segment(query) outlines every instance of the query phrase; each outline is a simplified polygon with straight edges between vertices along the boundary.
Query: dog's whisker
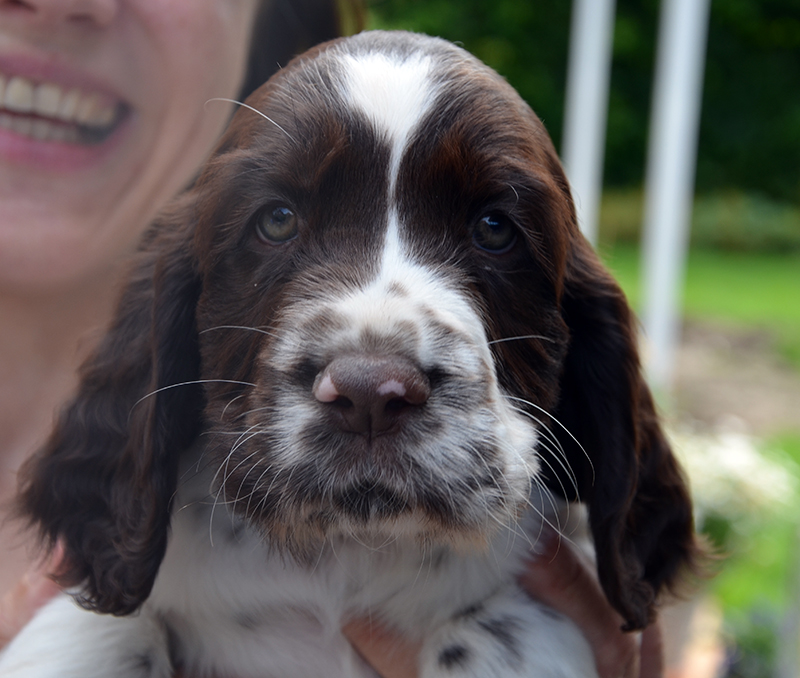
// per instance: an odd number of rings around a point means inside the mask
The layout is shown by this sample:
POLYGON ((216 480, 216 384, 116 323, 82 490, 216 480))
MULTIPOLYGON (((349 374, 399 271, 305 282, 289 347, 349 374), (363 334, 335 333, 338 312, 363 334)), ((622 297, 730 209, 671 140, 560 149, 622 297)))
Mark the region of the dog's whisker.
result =
POLYGON ((594 465, 589 455, 582 444, 577 439, 557 418, 538 405, 528 400, 506 394, 502 396, 511 400, 517 401, 534 408, 540 411, 551 419, 566 432, 579 448, 584 456, 590 467, 592 472, 592 485, 595 482, 596 476, 594 465))
POLYGON ((486 342, 489 346, 501 343, 524 340, 536 339, 553 343, 557 343, 557 341, 551 337, 544 336, 544 335, 531 334, 529 335, 522 335, 511 337, 502 338, 486 342))
MULTIPOLYGON (((253 497, 256 496, 258 490, 261 482, 265 475, 273 469, 274 465, 272 464, 268 464, 253 484, 253 488, 247 497, 247 502, 245 514, 248 515, 252 515, 251 510, 251 505, 253 497)), ((266 493, 264 498, 266 501, 266 493)))
POLYGON ((245 103, 237 100, 223 97, 215 97, 207 100, 206 104, 210 102, 218 101, 230 103, 243 107, 254 112, 272 124, 287 136, 292 142, 297 143, 295 139, 280 125, 264 113, 245 103))
MULTIPOLYGON (((237 439, 231 447, 223 460, 219 465, 211 481, 212 486, 216 485, 220 473, 224 467, 226 467, 231 457, 236 450, 236 444, 247 436, 254 430, 258 429, 262 424, 258 423, 251 426, 243 432, 240 432, 237 439)), ((224 476, 223 479, 220 483, 220 488, 224 488, 224 476)))
MULTIPOLYGON (((226 486, 228 481, 234 473, 252 458, 257 455, 259 451, 255 450, 243 459, 231 470, 224 475, 221 485, 226 486)), ((235 498, 230 502, 234 506, 238 501, 241 489, 248 476, 252 471, 263 459, 259 459, 256 463, 251 465, 241 480, 235 498)), ((257 436, 259 432, 257 432, 250 437, 257 436)))
MULTIPOLYGON (((540 498, 545 497, 552 511, 552 514, 556 523, 557 523, 559 532, 563 532, 563 528, 561 524, 561 516, 558 510, 553 492, 538 478, 534 478, 531 486, 538 488, 540 498)), ((566 512, 567 510, 566 522, 568 525, 569 519, 569 503, 567 503, 566 512)))
POLYGON ((225 383, 255 387, 255 383, 236 380, 224 379, 196 379, 163 386, 148 393, 137 400, 131 407, 130 415, 137 406, 145 400, 160 393, 176 388, 193 385, 213 383, 225 383))
POLYGON ((239 439, 236 440, 232 446, 230 451, 229 456, 234 454, 241 446, 247 444, 249 441, 258 436, 267 433, 263 429, 263 424, 255 424, 248 429, 246 433, 242 434, 239 439))
POLYGON ((220 415, 220 421, 224 421, 225 415, 229 407, 237 400, 245 396, 241 394, 236 396, 230 400, 225 406, 222 411, 220 415))
MULTIPOLYGON (((533 485, 539 495, 540 500, 542 507, 545 504, 544 499, 546 498, 553 509, 553 513, 557 526, 556 533, 559 537, 559 544, 564 532, 561 527, 559 515, 555 504, 555 500, 551 491, 539 480, 535 478, 533 485)), ((541 538, 546 526, 546 521, 539 521, 538 528, 538 532, 535 539, 532 548, 534 548, 541 538)))
MULTIPOLYGON (((253 509, 253 513, 262 512, 266 506, 267 499, 268 499, 273 487, 279 476, 284 469, 279 467, 274 474, 269 486, 262 494, 261 500, 257 503, 253 509)), ((292 467, 289 473, 289 478, 285 481, 285 485, 289 486, 292 475, 294 471, 294 467, 292 467)), ((259 478, 259 484, 261 479, 259 478)))
POLYGON ((530 502, 529 507, 540 517, 544 524, 548 526, 562 539, 572 544, 577 548, 577 544, 566 535, 563 532, 560 525, 560 522, 557 518, 554 524, 547 515, 538 507, 534 504, 530 502))
MULTIPOLYGON (((257 469, 259 465, 266 461, 263 457, 258 459, 252 464, 249 467, 239 483, 239 487, 237 489, 236 495, 232 501, 232 505, 239 505, 243 498, 242 495, 242 491, 248 478, 253 471, 257 469)), ((252 489, 247 495, 248 503, 248 508, 253 493, 252 489)), ((246 511, 244 515, 248 515, 246 511)))
POLYGON ((278 335, 272 332, 255 327, 239 325, 218 325, 204 329, 197 333, 200 334, 204 334, 213 331, 227 329, 232 329, 250 331, 266 335, 277 339, 278 335))
MULTIPOLYGON (((576 496, 580 494, 576 476, 567 462, 563 461, 559 451, 553 448, 549 440, 543 438, 539 441, 539 445, 544 451, 549 452, 552 458, 564 472, 576 496)), ((538 457, 539 461, 546 464, 558 481, 564 497, 570 496, 566 489, 556 468, 550 463, 545 455, 539 454, 538 457)))
POLYGON ((271 404, 259 407, 253 408, 237 415, 237 418, 240 419, 256 414, 260 412, 268 412, 274 410, 274 408, 271 404))
MULTIPOLYGON (((228 478, 227 469, 230 460, 236 448, 234 443, 234 446, 226 456, 222 463, 219 464, 215 473, 211 481, 212 488, 216 483, 223 466, 226 470, 223 474, 218 488, 214 494, 214 500, 210 511, 209 522, 210 537, 213 548, 213 522, 216 509, 219 504, 227 505, 233 502, 224 501, 220 502, 220 497, 225 495, 225 486, 228 478)), ((240 441, 248 432, 243 432, 239 439, 240 441)), ((250 431, 258 427, 254 425, 247 430, 250 431)))
POLYGON ((554 454, 557 453, 563 459, 565 463, 569 462, 565 451, 561 443, 550 427, 540 418, 518 405, 512 405, 513 409, 520 414, 528 418, 537 423, 537 431, 543 434, 547 440, 553 447, 551 450, 554 454))

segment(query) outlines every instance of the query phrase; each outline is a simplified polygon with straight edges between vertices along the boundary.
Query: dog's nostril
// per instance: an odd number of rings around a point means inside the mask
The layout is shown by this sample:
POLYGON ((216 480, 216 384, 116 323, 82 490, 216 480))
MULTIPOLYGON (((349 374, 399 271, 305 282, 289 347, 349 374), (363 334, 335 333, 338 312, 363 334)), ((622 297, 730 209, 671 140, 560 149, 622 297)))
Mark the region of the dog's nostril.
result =
POLYGON ((344 409, 348 409, 354 406, 353 402, 349 399, 343 396, 339 396, 330 403, 337 408, 344 409))
POLYGON ((388 412, 394 412, 402 410, 406 407, 411 406, 411 403, 404 398, 400 397, 390 399, 386 404, 384 409, 388 412))
POLYGON ((400 419, 411 410, 424 406, 430 395, 430 384, 428 379, 414 363, 404 357, 361 354, 342 355, 332 360, 324 370, 318 374, 313 387, 313 394, 317 401, 330 407, 336 412, 337 422, 343 430, 358 433, 380 433, 395 427, 400 419))

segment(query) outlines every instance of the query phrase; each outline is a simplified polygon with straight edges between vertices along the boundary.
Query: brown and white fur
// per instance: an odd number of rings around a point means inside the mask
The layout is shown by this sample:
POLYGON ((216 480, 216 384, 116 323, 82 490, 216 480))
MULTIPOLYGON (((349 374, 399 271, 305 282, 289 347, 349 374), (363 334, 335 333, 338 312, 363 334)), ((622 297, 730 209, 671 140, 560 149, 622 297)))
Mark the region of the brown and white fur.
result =
POLYGON ((63 414, 49 441, 24 469, 20 506, 48 544, 64 543, 67 565, 61 578, 83 607, 64 596, 46 607, 1 656, 1 677, 167 677, 179 665, 189 676, 371 676, 341 635, 340 626, 353 616, 370 617, 422 642, 420 676, 593 676, 591 649, 571 622, 526 598, 515 581, 545 522, 558 522, 568 501, 585 503, 601 585, 632 631, 651 622, 658 596, 696 556, 689 498, 678 466, 664 438, 637 360, 634 321, 622 293, 579 232, 566 178, 542 123, 504 80, 464 51, 441 40, 411 34, 375 32, 325 44, 294 60, 247 101, 193 187, 162 216, 146 237, 110 332, 83 370, 80 392, 63 414))

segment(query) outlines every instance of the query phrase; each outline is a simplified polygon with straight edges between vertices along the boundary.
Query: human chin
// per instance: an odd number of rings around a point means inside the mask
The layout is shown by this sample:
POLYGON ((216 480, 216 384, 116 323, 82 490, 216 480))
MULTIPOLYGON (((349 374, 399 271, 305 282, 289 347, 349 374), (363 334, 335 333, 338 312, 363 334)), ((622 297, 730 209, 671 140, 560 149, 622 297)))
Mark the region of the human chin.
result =
POLYGON ((145 208, 151 193, 141 189, 142 179, 136 168, 143 166, 141 155, 126 145, 111 156, 115 162, 105 164, 95 171, 38 172, 9 163, 0 157, 0 286, 9 285, 19 289, 48 288, 55 284, 68 287, 100 274, 111 265, 119 266, 120 257, 133 250, 151 211, 145 208))

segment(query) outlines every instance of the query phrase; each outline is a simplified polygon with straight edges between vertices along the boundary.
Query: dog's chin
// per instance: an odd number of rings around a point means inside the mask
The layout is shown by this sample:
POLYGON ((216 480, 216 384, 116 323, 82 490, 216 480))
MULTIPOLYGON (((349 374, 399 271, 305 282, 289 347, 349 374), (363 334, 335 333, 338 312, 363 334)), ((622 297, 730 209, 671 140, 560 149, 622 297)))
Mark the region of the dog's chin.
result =
POLYGON ((249 517, 272 546, 302 561, 315 559, 325 545, 350 540, 378 549, 393 543, 417 542, 421 547, 447 546, 458 552, 472 552, 485 550, 498 526, 513 521, 520 507, 509 507, 502 502, 491 510, 464 505, 456 506, 442 498, 430 497, 423 498, 407 496, 392 488, 377 482, 359 482, 333 492, 327 497, 305 502, 269 516, 249 517))

